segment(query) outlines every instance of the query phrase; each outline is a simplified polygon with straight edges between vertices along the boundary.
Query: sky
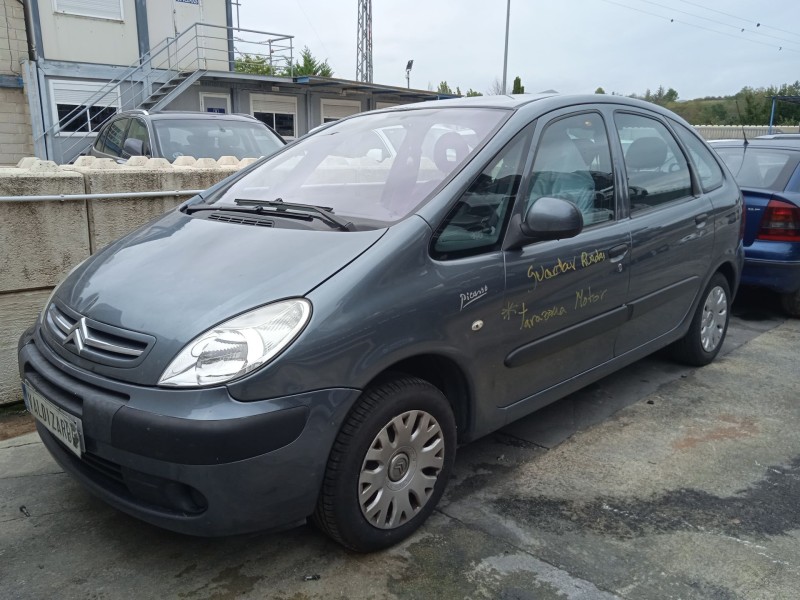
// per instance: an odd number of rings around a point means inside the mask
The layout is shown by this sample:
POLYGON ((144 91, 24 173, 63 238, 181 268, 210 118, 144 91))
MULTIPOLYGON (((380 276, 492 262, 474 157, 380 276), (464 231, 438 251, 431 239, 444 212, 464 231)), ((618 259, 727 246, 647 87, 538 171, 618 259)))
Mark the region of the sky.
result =
MULTIPOLYGON (((800 3, 796 0, 518 0, 511 0, 507 80, 509 88, 517 75, 528 93, 553 89, 563 93, 592 93, 600 86, 607 92, 643 94, 647 89, 674 88, 682 99, 736 94, 743 86, 764 87, 800 80, 800 3)), ((373 34, 373 83, 406 87, 406 61, 415 60, 409 80, 413 89, 436 89, 442 80, 465 93, 470 88, 485 94, 502 80, 507 0, 374 0, 372 8, 373 34)), ((327 59, 337 78, 356 79, 357 0, 240 0, 240 27, 294 36, 295 53, 307 45, 317 59, 327 59)))

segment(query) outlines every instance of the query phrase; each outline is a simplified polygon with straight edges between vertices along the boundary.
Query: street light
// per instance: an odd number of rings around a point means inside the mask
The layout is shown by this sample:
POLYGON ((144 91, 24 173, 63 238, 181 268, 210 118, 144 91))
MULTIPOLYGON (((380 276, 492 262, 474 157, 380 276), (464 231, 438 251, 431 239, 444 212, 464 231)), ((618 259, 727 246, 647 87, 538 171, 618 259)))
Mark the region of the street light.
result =
POLYGON ((410 73, 412 69, 413 65, 413 59, 408 61, 406 68, 406 70, 407 88, 410 89, 410 73))

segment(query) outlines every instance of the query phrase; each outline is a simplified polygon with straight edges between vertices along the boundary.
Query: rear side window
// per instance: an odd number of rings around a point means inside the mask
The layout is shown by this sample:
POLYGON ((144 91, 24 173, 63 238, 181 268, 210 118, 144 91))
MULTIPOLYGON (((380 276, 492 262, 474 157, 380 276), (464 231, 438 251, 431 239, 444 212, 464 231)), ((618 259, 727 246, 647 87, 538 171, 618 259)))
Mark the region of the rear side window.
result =
POLYGON ((722 185, 724 176, 720 167, 710 151, 701 140, 684 126, 674 121, 673 122, 677 135, 689 151, 690 157, 695 167, 703 190, 707 192, 717 188, 722 185))
POLYGON ((645 116, 626 113, 617 113, 614 118, 624 154, 628 181, 629 197, 632 213, 662 205, 692 195, 691 177, 686 158, 671 133, 661 122, 645 116))

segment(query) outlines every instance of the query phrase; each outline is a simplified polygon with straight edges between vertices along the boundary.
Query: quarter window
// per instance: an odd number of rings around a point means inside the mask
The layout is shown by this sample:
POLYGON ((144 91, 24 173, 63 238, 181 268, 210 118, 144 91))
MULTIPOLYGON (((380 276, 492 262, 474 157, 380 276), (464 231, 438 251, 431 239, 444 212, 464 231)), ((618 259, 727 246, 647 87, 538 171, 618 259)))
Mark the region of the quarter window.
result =
POLYGON ((723 181, 723 175, 722 170, 710 151, 699 138, 695 134, 679 123, 673 122, 675 130, 678 136, 687 148, 698 175, 702 187, 704 191, 709 191, 715 189, 721 185, 723 181))
POLYGON ((632 213, 654 207, 692 195, 691 177, 687 161, 673 136, 663 124, 652 118, 626 113, 618 113, 615 117, 616 126, 624 153, 628 182, 629 197, 632 213))
POLYGON ((609 143, 603 119, 596 113, 584 113, 563 118, 549 124, 540 138, 532 170, 530 189, 528 196, 528 207, 541 197, 556 197, 571 201, 580 209, 586 226, 613 220, 615 213, 615 190, 609 143))

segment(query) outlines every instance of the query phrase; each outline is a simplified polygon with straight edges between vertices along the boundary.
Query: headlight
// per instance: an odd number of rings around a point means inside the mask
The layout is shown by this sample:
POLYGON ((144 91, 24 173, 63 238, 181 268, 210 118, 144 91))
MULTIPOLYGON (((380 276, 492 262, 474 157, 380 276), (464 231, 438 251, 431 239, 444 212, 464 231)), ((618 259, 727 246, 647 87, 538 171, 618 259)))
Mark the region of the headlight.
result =
POLYGON ((309 320, 311 313, 311 303, 304 299, 292 299, 268 305, 238 316, 211 329, 194 339, 180 352, 163 373, 158 383, 163 386, 196 387, 219 384, 244 375, 264 365, 292 342, 309 320))

